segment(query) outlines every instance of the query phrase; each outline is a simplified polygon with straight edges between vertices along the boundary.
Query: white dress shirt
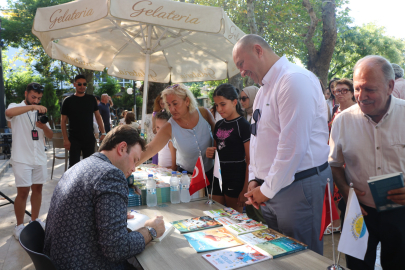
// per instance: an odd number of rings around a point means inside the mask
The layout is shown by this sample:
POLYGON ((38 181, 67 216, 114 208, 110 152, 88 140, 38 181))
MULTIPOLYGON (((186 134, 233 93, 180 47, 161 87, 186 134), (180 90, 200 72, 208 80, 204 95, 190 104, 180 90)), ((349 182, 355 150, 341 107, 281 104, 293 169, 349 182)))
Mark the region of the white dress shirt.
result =
MULTIPOLYGON (((47 159, 45 151, 44 138, 44 132, 42 129, 35 127, 38 132, 39 140, 33 140, 32 135, 33 125, 35 125, 37 111, 29 111, 29 112, 16 116, 10 118, 6 116, 6 121, 11 121, 12 131, 12 143, 11 160, 13 161, 30 165, 47 165, 47 159)), ((13 103, 9 104, 8 109, 23 106, 27 106, 23 100, 20 104, 13 103)), ((49 124, 46 125, 50 128, 49 124)))
MULTIPOLYGON (((315 75, 309 71, 289 62, 284 55, 272 67, 262 80, 263 85, 259 90, 254 102, 253 111, 260 108, 261 116, 257 123, 258 127, 256 136, 251 135, 250 148, 249 180, 258 178, 266 181, 261 187, 261 192, 267 197, 271 199, 283 188, 291 184, 294 180, 295 173, 324 164, 328 160, 329 147, 327 143, 329 134, 327 123, 327 105, 319 81, 315 75)), ((252 123, 256 122, 252 118, 252 123)))
POLYGON ((346 164, 345 173, 348 185, 351 181, 354 187, 362 191, 366 192, 365 196, 358 196, 359 201, 367 206, 376 208, 367 182, 369 177, 398 172, 405 172, 405 100, 397 99, 391 95, 391 102, 388 111, 380 121, 376 123, 368 116, 363 113, 358 105, 354 105, 337 115, 333 123, 331 132, 329 162, 331 167, 340 167, 346 164))

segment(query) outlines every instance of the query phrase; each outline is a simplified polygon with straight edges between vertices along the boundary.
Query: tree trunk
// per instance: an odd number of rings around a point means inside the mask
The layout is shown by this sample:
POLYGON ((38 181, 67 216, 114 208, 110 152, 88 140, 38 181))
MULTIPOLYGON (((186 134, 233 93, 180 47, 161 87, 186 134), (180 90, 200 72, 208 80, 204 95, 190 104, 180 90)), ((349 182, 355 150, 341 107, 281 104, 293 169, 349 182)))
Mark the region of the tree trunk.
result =
POLYGON ((86 77, 87 84, 86 93, 92 95, 93 95, 94 89, 94 72, 93 70, 85 69, 80 68, 80 72, 86 77))
POLYGON ((319 50, 316 49, 313 39, 316 27, 320 20, 317 17, 309 0, 303 0, 303 6, 306 8, 311 20, 309 28, 304 41, 308 51, 308 61, 307 68, 318 76, 324 85, 327 85, 328 73, 336 42, 337 37, 336 18, 335 12, 336 8, 335 0, 322 0, 322 20, 323 24, 322 37, 322 41, 319 50))
POLYGON ((243 88, 243 79, 240 74, 240 73, 228 79, 228 83, 232 85, 240 90, 244 89, 243 88))
MULTIPOLYGON (((153 112, 154 103, 156 98, 168 85, 169 84, 164 83, 159 83, 149 82, 148 93, 147 110, 146 110, 148 115, 149 114, 153 112)), ((143 97, 143 90, 144 85, 142 85, 139 89, 143 97)))
POLYGON ((253 34, 257 34, 258 32, 256 23, 255 19, 254 6, 254 1, 252 0, 247 0, 247 17, 250 30, 250 33, 253 34))

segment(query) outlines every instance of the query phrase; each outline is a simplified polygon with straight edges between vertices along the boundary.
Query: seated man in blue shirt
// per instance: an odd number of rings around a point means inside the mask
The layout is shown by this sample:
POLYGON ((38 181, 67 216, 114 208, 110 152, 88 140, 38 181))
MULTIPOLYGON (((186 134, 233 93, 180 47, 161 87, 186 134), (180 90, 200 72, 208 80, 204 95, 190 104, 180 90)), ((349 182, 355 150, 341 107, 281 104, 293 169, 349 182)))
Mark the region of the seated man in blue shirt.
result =
POLYGON ((122 125, 109 132, 100 146, 99 151, 70 169, 64 173, 57 186, 52 197, 46 224, 44 253, 49 255, 59 269, 132 269, 128 260, 145 249, 145 245, 156 237, 160 237, 165 231, 163 218, 159 217, 146 221, 145 226, 137 231, 127 232, 127 223, 128 187, 126 178, 135 170, 135 165, 145 147, 145 143, 136 130, 126 125, 122 125))

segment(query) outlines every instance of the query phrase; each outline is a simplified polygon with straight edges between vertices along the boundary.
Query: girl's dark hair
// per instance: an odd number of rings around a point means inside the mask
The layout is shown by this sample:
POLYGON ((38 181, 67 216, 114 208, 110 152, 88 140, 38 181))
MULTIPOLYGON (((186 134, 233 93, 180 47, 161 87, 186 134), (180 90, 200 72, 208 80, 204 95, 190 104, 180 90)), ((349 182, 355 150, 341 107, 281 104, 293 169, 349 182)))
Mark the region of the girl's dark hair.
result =
POLYGON ((156 119, 159 119, 168 121, 171 117, 171 115, 167 112, 165 110, 158 112, 156 115, 156 119))
POLYGON ((125 123, 129 125, 130 124, 133 122, 135 122, 135 114, 132 112, 127 112, 126 116, 125 117, 125 123))
POLYGON ((213 94, 213 97, 217 96, 221 96, 225 98, 226 99, 233 101, 233 100, 237 100, 236 109, 237 113, 242 116, 244 115, 241 105, 238 99, 239 96, 238 91, 233 85, 229 84, 220 84, 215 90, 213 94))
POLYGON ((341 79, 336 77, 334 78, 333 78, 329 81, 328 88, 331 93, 331 96, 334 101, 335 99, 335 97, 332 92, 331 87, 332 83, 333 83, 338 80, 339 80, 341 79))

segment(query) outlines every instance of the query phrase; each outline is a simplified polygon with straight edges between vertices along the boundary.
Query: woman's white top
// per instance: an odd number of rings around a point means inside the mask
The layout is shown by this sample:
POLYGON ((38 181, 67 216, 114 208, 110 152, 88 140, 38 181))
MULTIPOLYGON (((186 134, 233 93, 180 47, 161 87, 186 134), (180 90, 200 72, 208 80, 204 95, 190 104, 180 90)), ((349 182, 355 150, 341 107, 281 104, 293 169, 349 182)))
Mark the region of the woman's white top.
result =
POLYGON ((171 154, 169 146, 169 144, 171 141, 170 139, 169 141, 164 147, 161 151, 158 152, 158 165, 160 166, 167 167, 171 167, 172 165, 172 161, 171 154))

